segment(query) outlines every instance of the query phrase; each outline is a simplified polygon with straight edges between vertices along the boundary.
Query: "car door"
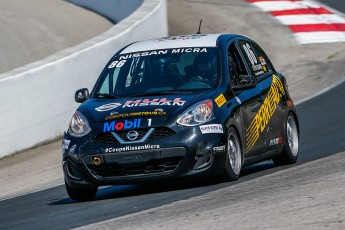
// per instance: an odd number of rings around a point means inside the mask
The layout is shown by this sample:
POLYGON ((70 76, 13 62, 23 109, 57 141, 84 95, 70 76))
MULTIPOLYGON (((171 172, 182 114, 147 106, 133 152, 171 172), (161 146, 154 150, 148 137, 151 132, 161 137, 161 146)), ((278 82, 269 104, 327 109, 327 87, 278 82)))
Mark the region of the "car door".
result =
POLYGON ((254 53, 259 60, 262 67, 262 72, 257 76, 262 90, 261 94, 265 99, 263 106, 263 110, 266 110, 267 124, 267 130, 268 134, 267 137, 266 144, 269 150, 275 149, 281 147, 283 141, 284 125, 285 119, 285 115, 284 100, 286 103, 286 98, 285 91, 282 80, 282 76, 276 72, 271 62, 263 50, 256 44, 251 44, 254 53))
POLYGON ((280 76, 275 71, 269 59, 260 47, 256 44, 250 41, 239 41, 239 44, 243 53, 246 58, 251 74, 257 78, 257 87, 259 88, 260 94, 258 97, 261 104, 257 113, 247 132, 247 136, 253 135, 252 134, 253 127, 257 127, 255 129, 256 135, 259 135, 258 143, 253 145, 259 145, 260 149, 254 154, 256 154, 280 147, 282 143, 282 139, 284 116, 284 110, 282 107, 280 102, 282 97, 284 97, 284 88, 282 84, 280 76))
MULTIPOLYGON (((243 145, 244 153, 246 157, 260 153, 266 150, 265 141, 265 137, 259 134, 259 129, 256 117, 259 111, 262 104, 261 92, 261 88, 257 86, 249 89, 234 89, 236 99, 241 105, 240 113, 241 113, 243 131, 243 145)), ((239 42, 233 42, 228 44, 228 54, 229 74, 231 83, 234 87, 240 84, 238 80, 240 75, 252 75, 252 74, 247 63, 249 60, 241 50, 239 42), (234 66, 232 62, 234 62, 234 66)))

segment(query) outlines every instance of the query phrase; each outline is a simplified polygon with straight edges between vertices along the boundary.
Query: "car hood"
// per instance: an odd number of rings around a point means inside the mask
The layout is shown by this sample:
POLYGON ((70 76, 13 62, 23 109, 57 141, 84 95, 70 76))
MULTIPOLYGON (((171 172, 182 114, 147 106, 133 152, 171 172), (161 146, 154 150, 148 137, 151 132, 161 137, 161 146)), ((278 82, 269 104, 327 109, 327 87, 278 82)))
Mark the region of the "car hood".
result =
POLYGON ((112 120, 121 120, 129 118, 136 118, 153 117, 162 118, 159 120, 167 120, 172 117, 177 116, 192 105, 200 101, 208 99, 212 99, 216 91, 214 90, 201 93, 177 94, 158 96, 147 96, 131 98, 109 99, 90 99, 84 102, 77 110, 85 115, 90 122, 96 122, 112 120))

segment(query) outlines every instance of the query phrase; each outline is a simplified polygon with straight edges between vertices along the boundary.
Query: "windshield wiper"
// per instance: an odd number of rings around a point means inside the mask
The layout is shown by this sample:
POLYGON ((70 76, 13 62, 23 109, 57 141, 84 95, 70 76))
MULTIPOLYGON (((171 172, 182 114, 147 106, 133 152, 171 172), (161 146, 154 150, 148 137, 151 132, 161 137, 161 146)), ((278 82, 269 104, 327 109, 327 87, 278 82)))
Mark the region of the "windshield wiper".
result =
POLYGON ((95 93, 96 96, 107 98, 112 99, 116 99, 120 97, 117 97, 117 96, 105 93, 95 93))

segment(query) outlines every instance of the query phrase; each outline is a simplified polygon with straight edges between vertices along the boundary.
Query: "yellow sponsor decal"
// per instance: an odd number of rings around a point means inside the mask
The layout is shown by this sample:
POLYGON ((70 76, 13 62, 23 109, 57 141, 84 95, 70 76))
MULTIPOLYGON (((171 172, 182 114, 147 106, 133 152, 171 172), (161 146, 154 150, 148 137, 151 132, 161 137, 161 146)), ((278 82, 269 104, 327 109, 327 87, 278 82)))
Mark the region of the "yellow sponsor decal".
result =
POLYGON ((109 120, 122 118, 133 117, 151 116, 162 116, 166 115, 166 112, 164 111, 142 111, 140 112, 134 112, 126 113, 116 114, 112 114, 106 117, 105 120, 109 120))
POLYGON ((224 103, 225 105, 226 100, 225 96, 222 94, 220 94, 216 99, 215 97, 215 101, 218 106, 219 107, 221 107, 224 103))
POLYGON ((272 84, 267 96, 264 101, 258 112, 251 123, 246 133, 246 141, 247 145, 246 148, 246 152, 250 151, 250 150, 255 144, 266 127, 269 121, 273 115, 279 102, 280 102, 281 98, 284 93, 284 88, 282 83, 280 79, 274 75, 273 76, 272 84))

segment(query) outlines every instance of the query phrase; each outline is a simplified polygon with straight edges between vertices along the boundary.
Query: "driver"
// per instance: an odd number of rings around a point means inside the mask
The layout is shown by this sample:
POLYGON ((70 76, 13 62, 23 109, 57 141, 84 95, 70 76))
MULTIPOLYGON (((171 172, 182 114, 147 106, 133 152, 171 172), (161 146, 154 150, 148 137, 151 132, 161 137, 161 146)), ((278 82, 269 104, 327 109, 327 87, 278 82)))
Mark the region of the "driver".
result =
POLYGON ((217 82, 217 75, 212 66, 212 64, 214 61, 214 57, 213 57, 208 54, 198 54, 195 58, 193 62, 193 64, 195 68, 195 76, 191 78, 190 82, 191 81, 203 82, 212 86, 217 82))

